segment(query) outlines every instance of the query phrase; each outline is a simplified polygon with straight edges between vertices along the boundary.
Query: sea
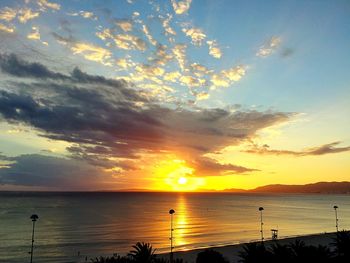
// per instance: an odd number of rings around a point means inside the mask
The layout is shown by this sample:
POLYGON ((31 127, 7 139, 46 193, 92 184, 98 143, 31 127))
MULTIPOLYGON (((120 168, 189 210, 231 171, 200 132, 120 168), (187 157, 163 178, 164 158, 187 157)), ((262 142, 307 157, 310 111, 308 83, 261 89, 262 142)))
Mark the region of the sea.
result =
POLYGON ((292 194, 248 194, 226 193, 174 193, 94 192, 82 193, 0 192, 0 262, 9 263, 29 262, 32 236, 33 224, 29 216, 36 213, 39 217, 35 224, 33 262, 91 262, 90 259, 101 256, 111 256, 116 253, 123 255, 127 254, 136 242, 151 243, 158 253, 167 253, 170 249, 170 236, 173 235, 174 251, 242 243, 261 239, 261 214, 263 225, 263 234, 265 239, 271 239, 271 229, 277 229, 279 238, 317 233, 332 232, 336 231, 336 221, 334 205, 338 206, 337 211, 339 230, 350 229, 350 195, 292 194), (170 216, 169 209, 174 209, 175 213, 170 216), (259 212, 259 207, 264 207, 263 211, 259 212), (171 231, 171 221, 173 221, 173 231, 171 231))

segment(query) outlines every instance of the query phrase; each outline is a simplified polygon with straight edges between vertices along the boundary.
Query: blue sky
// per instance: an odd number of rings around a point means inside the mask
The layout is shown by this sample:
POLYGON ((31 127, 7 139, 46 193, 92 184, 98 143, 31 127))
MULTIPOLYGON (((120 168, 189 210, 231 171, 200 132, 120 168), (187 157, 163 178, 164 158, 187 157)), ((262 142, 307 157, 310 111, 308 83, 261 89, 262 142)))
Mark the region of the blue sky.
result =
POLYGON ((267 183, 305 183, 329 179, 326 175, 337 169, 336 180, 346 180, 350 166, 344 162, 349 158, 350 92, 348 70, 350 66, 350 5, 348 1, 201 1, 197 0, 141 1, 62 1, 29 0, 25 1, 0 1, 1 70, 0 90, 2 94, 0 143, 3 158, 0 168, 0 181, 5 189, 53 187, 37 180, 34 167, 28 167, 27 157, 40 162, 52 158, 48 163, 64 163, 68 167, 79 167, 101 175, 88 177, 92 184, 79 184, 81 178, 69 182, 65 169, 55 180, 73 189, 110 188, 116 189, 149 185, 151 189, 193 190, 201 188, 224 188, 224 186, 250 188, 267 183), (293 176, 286 167, 291 163, 301 167, 294 172, 298 174, 308 171, 308 176, 293 176), (189 177, 192 181, 186 186, 178 186, 175 181, 180 177, 189 177), (329 166, 313 170, 314 164, 326 161, 329 166), (221 184, 211 185, 214 178, 221 178, 221 184), (32 176, 16 176, 23 172, 32 176), (45 119, 48 115, 58 119, 45 119))

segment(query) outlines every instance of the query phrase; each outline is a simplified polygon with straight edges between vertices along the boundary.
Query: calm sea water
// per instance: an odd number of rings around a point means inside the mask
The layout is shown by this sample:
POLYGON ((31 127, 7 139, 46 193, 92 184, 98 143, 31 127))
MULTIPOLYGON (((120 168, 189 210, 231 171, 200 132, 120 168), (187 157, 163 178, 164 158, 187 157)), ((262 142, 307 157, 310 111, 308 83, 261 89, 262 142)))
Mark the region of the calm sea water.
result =
POLYGON ((29 262, 32 223, 29 217, 34 213, 40 216, 36 224, 35 239, 34 262, 82 262, 96 256, 117 253, 125 254, 136 241, 150 242, 159 253, 169 251, 170 220, 169 209, 173 208, 176 212, 174 216, 174 236, 175 250, 183 250, 218 245, 234 244, 259 239, 260 235, 260 216, 257 208, 263 205, 264 233, 266 237, 270 237, 270 228, 277 228, 280 236, 297 235, 335 231, 335 218, 333 205, 338 205, 339 224, 341 229, 350 229, 350 195, 271 195, 214 193, 210 194, 178 193, 0 193, 0 262, 29 262))

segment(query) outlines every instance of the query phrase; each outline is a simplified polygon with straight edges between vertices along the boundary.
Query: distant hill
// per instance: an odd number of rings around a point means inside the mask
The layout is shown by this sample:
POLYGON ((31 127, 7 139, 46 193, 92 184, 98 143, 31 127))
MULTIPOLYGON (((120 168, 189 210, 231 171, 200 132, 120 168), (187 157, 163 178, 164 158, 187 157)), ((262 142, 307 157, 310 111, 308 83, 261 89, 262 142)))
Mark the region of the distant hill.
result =
POLYGON ((246 190, 230 189, 226 189, 225 192, 235 192, 260 193, 310 193, 333 194, 350 194, 350 182, 320 182, 316 183, 303 185, 281 185, 281 184, 261 186, 254 189, 245 191, 246 190))

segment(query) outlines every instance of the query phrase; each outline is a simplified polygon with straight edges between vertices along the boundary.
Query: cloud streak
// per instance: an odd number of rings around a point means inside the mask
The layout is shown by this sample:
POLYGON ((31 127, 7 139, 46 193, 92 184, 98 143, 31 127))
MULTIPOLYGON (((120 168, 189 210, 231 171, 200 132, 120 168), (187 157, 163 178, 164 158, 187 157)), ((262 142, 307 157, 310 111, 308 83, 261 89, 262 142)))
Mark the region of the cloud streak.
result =
POLYGON ((270 40, 260 47, 260 48, 256 54, 256 56, 261 57, 267 57, 269 56, 278 48, 282 41, 280 37, 273 36, 270 40))
POLYGON ((255 145, 251 148, 247 150, 244 151, 244 152, 263 155, 290 155, 299 157, 304 156, 317 156, 336 153, 349 152, 350 150, 350 146, 340 147, 336 147, 342 142, 333 142, 331 143, 330 143, 315 147, 306 149, 302 151, 298 151, 282 150, 271 149, 268 145, 259 146, 255 145))

